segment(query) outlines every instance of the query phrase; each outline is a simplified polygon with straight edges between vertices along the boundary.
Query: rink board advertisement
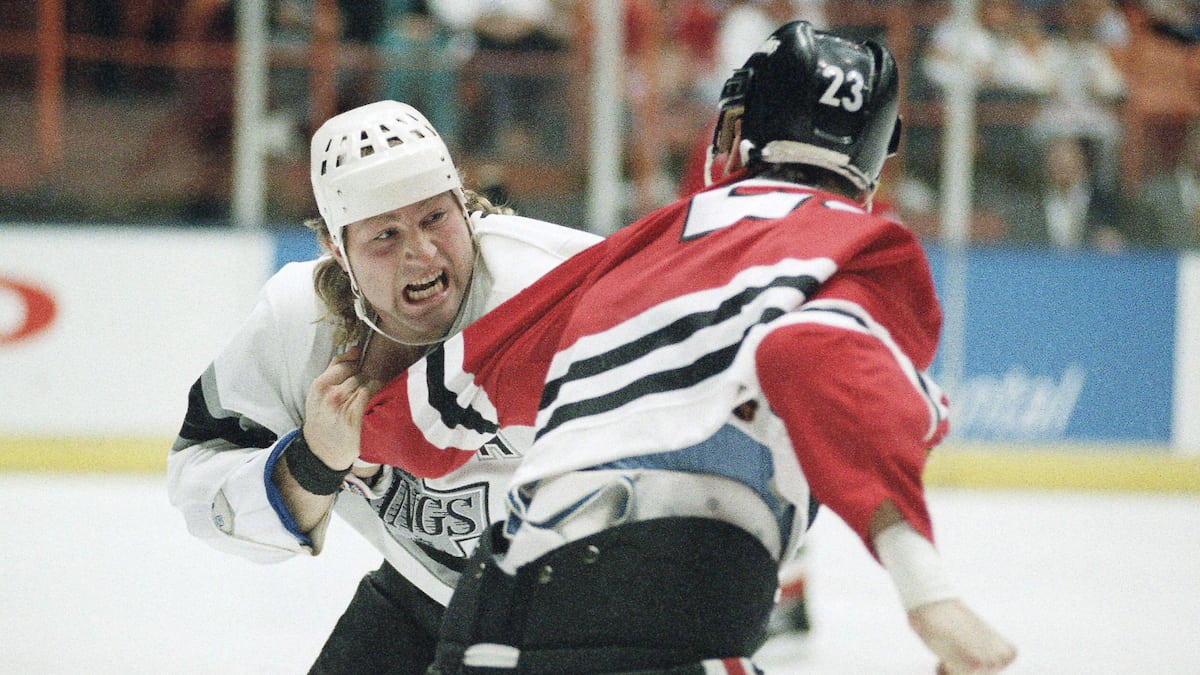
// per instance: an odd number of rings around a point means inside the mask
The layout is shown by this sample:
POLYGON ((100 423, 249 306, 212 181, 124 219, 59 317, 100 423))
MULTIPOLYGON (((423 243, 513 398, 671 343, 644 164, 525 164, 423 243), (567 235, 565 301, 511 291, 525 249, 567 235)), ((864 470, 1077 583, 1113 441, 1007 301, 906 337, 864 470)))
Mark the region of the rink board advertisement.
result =
POLYGON ((0 402, 0 436, 43 437, 175 436, 186 407, 188 389, 251 307, 258 290, 271 270, 274 242, 269 235, 228 231, 145 229, 125 227, 56 227, 42 225, 0 227, 0 402))
MULTIPOLYGON (((299 228, 279 233, 208 230, 0 226, 0 417, 0 437, 173 437, 183 416, 188 388, 250 310, 264 280, 286 261, 311 258, 318 250, 312 233, 299 228)), ((968 256, 963 379, 952 399, 954 434, 961 439, 1008 443, 1113 443, 1162 448, 1200 449, 1200 424, 1192 413, 1200 399, 1200 276, 1195 256, 1149 255, 1060 255, 997 248, 972 250, 968 256)), ((939 289, 944 286, 945 254, 933 246, 928 249, 939 289)))
MULTIPOLYGON (((1176 255, 1137 253, 1113 255, 981 248, 970 251, 966 258, 966 303, 961 381, 952 393, 952 424, 955 437, 973 440, 1019 442, 1123 442, 1162 445, 1172 442, 1173 394, 1176 376, 1177 281, 1181 262, 1176 255)), ((947 282, 952 269, 943 250, 928 248, 938 290, 965 287, 947 282)), ((932 370, 937 378, 942 365, 939 359, 932 370)))

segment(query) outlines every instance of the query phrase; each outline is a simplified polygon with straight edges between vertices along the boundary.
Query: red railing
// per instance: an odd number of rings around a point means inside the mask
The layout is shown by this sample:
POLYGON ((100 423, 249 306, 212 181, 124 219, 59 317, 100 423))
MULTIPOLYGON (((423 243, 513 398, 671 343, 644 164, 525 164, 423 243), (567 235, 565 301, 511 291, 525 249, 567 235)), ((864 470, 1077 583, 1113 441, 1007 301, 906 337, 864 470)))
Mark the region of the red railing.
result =
MULTIPOLYGON (((105 63, 177 70, 235 68, 236 53, 232 43, 191 40, 160 44, 138 37, 99 37, 67 30, 66 0, 37 0, 35 24, 22 30, 0 30, 0 59, 32 59, 33 130, 21 137, 33 139, 35 146, 0 150, 0 191, 31 185, 63 164, 69 64, 105 63)), ((541 190, 559 195, 582 187, 587 124, 584 110, 587 76, 587 3, 577 2, 575 19, 578 29, 570 49, 563 56, 550 58, 540 55, 524 61, 517 57, 476 59, 465 68, 466 75, 481 69, 531 69, 562 74, 568 78, 570 145, 562 157, 526 161, 521 158, 504 158, 513 191, 541 190)), ((339 43, 340 21, 336 0, 314 0, 309 44, 297 46, 271 45, 271 64, 308 70, 308 125, 335 114, 339 71, 381 71, 387 60, 369 46, 339 43)), ((947 2, 932 2, 833 0, 825 6, 832 23, 840 26, 871 27, 883 35, 901 63, 915 65, 920 36, 947 13, 947 2)), ((1128 182, 1140 179, 1145 156, 1152 151, 1146 135, 1159 114, 1141 103, 1148 98, 1135 93, 1126 112, 1128 139, 1122 159, 1128 182)), ((672 137, 672 125, 690 125, 693 121, 663 112, 662 103, 653 92, 631 112, 652 121, 656 136, 672 137)), ((1013 124, 1028 119, 1032 109, 1028 103, 990 102, 979 105, 980 124, 1013 124)), ((903 92, 903 113, 908 127, 938 127, 943 119, 938 100, 912 100, 903 92)), ((652 143, 629 143, 631 166, 661 162, 652 143)), ((1186 122, 1200 114, 1200 96, 1171 113, 1186 122)), ((1135 57, 1127 65, 1140 75, 1154 69, 1135 57)), ((466 167, 496 159, 461 156, 466 167)))

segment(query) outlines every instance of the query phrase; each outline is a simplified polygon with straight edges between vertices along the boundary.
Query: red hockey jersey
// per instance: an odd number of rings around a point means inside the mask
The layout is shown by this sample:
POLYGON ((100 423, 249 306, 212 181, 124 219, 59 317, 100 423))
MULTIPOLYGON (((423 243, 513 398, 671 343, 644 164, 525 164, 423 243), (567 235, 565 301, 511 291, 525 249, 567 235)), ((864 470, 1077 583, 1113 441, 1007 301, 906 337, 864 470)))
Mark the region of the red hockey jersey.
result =
POLYGON ((563 472, 693 446, 732 422, 771 449, 778 495, 800 506, 810 494, 837 511, 864 539, 869 514, 881 499, 892 499, 918 530, 931 537, 920 482, 925 453, 946 432, 946 412, 941 394, 923 373, 934 357, 941 317, 926 259, 915 237, 899 224, 866 214, 857 204, 830 194, 784 182, 752 179, 724 183, 660 210, 575 256, 441 346, 378 393, 363 419, 362 458, 395 465, 423 477, 450 472, 498 433, 536 433, 536 440, 514 478, 516 486, 563 472), (833 411, 845 420, 836 433, 812 433, 797 426, 816 427, 805 393, 788 387, 831 388, 848 372, 871 386, 853 397, 834 390, 823 401, 849 399, 833 411), (764 373, 758 350, 769 335, 789 335, 800 327, 835 336, 827 363, 804 363, 815 358, 769 345, 771 368, 764 373), (809 367, 838 368, 837 376, 787 380, 792 360, 809 367), (746 402, 757 402, 760 415, 733 415, 746 402), (903 414, 892 415, 891 399, 904 398, 903 414))

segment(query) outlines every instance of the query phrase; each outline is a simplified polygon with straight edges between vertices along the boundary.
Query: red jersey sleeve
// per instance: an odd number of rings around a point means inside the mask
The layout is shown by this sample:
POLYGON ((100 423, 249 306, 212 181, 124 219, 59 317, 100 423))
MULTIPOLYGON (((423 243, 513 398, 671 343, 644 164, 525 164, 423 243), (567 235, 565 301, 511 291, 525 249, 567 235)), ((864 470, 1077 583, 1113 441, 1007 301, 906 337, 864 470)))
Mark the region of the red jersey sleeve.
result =
POLYGON ((784 422, 794 453, 810 485, 813 497, 835 512, 871 547, 866 533, 873 513, 884 500, 891 500, 917 531, 932 541, 932 529, 923 493, 922 474, 928 450, 946 430, 944 420, 934 419, 927 393, 915 382, 896 352, 875 335, 820 323, 798 323, 777 328, 764 338, 756 350, 757 378, 771 408, 784 422))

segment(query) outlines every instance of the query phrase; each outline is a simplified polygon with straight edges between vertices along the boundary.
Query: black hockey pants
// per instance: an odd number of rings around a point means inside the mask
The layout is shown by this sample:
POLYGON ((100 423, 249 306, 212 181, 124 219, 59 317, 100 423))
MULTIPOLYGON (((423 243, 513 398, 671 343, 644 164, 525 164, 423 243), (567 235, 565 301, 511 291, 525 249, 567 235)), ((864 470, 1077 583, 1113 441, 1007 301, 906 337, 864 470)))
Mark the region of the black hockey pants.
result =
POLYGON ((698 662, 707 659, 750 656, 762 645, 777 583, 777 565, 760 542, 742 529, 721 521, 691 517, 673 517, 623 524, 560 547, 508 575, 494 564, 493 551, 504 542, 499 526, 494 526, 471 560, 446 611, 436 661, 428 675, 527 675, 619 673, 639 674, 704 672, 698 662), (516 666, 501 668, 462 665, 466 649, 481 643, 516 647, 516 666))
POLYGON ((433 661, 438 628, 445 609, 405 579, 386 560, 381 567, 364 576, 347 608, 335 626, 310 671, 310 675, 331 675, 369 673, 373 675, 422 675, 433 661))

